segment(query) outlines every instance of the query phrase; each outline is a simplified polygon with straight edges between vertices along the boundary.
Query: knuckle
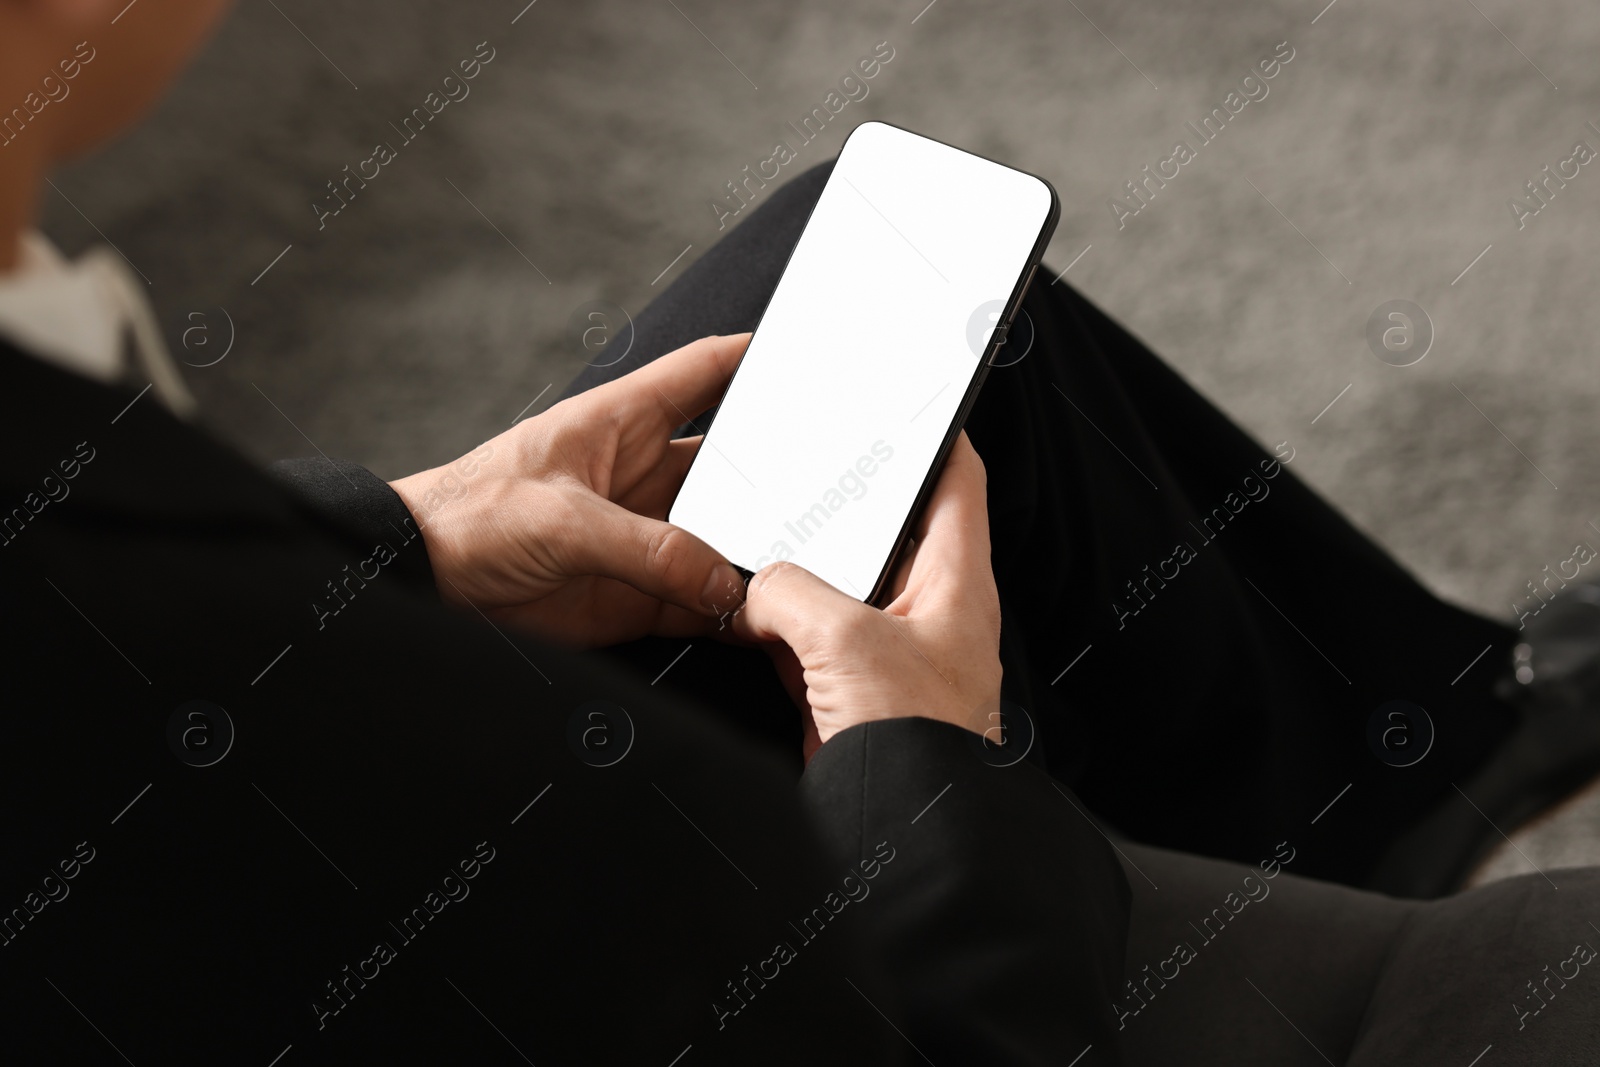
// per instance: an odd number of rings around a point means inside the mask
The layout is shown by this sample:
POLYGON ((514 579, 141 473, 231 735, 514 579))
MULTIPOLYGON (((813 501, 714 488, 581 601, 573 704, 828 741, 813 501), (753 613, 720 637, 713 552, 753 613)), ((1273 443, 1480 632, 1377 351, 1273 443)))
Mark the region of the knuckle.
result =
POLYGON ((689 534, 678 527, 662 524, 651 531, 647 538, 646 551, 646 562, 648 570, 670 586, 690 578, 696 554, 689 534))
POLYGON ((756 573, 748 582, 749 593, 766 593, 777 590, 792 583, 798 569, 794 564, 784 561, 780 561, 769 564, 756 573))

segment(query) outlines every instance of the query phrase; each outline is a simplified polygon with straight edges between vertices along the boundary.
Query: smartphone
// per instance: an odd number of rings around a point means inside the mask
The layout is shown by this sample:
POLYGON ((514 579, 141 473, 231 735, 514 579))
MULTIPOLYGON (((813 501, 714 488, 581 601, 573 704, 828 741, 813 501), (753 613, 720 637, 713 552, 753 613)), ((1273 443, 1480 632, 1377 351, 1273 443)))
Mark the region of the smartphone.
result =
POLYGON ((777 560, 793 561, 859 601, 878 599, 1009 328, 1060 214, 1056 190, 1043 179, 884 122, 868 121, 854 127, 793 251, 668 515, 669 521, 699 536, 748 575, 777 560))

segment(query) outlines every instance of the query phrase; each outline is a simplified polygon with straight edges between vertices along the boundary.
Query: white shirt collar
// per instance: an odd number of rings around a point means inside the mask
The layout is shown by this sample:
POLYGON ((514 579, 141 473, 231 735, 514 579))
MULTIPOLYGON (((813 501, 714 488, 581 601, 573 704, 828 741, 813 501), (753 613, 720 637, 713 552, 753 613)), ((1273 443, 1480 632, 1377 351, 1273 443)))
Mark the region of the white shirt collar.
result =
POLYGON ((27 353, 104 383, 116 380, 124 371, 123 333, 127 318, 104 273, 94 268, 93 261, 68 262, 43 235, 35 231, 22 235, 18 270, 0 277, 0 333, 27 353))
POLYGON ((167 351, 145 293, 123 261, 107 248, 92 248, 76 261, 68 261, 41 233, 31 231, 21 236, 19 269, 0 276, 0 334, 31 355, 97 381, 113 384, 128 372, 125 339, 131 335, 133 352, 156 394, 177 416, 191 415, 195 405, 167 351))

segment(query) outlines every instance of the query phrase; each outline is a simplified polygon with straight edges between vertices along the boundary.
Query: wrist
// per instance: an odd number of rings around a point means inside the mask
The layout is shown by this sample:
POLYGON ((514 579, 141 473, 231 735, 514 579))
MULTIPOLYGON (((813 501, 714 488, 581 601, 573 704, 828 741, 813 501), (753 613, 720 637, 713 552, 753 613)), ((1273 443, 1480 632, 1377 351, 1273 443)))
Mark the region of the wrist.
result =
POLYGON ((834 737, 853 728, 875 722, 886 722, 907 719, 924 719, 959 728, 980 737, 994 727, 993 711, 1000 705, 997 693, 994 699, 968 707, 951 702, 929 702, 912 711, 877 711, 815 716, 819 744, 825 744, 834 737))
POLYGON ((440 511, 450 506, 465 493, 469 482, 476 477, 496 451, 494 443, 490 440, 452 463, 413 474, 388 483, 410 511, 419 528, 426 526, 440 511))
POLYGON ((427 556, 434 578, 434 585, 441 598, 445 599, 449 591, 443 564, 447 555, 436 542, 437 531, 427 520, 427 511, 422 501, 426 492, 427 476, 433 472, 420 472, 387 483, 411 515, 415 528, 422 538, 424 551, 427 556))

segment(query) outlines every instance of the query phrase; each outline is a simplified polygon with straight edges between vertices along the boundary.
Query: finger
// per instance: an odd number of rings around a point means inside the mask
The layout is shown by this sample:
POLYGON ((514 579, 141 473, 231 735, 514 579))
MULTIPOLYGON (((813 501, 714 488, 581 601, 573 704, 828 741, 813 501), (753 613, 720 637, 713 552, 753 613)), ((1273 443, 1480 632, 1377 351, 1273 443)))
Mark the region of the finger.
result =
POLYGON ((625 425, 637 419, 650 421, 652 430, 671 429, 689 422, 714 405, 725 389, 747 346, 751 335, 743 334, 702 338, 654 360, 639 369, 588 392, 592 402, 615 407, 625 425))
POLYGON ((917 530, 917 553, 911 573, 922 574, 948 569, 958 574, 989 573, 989 481, 982 461, 964 431, 957 437, 917 530))
POLYGON ((909 581, 920 542, 909 536, 894 566, 885 601, 891 604, 903 594, 909 581))
POLYGON ((718 631, 719 621, 698 610, 692 611, 662 602, 622 582, 606 578, 594 577, 569 582, 556 592, 540 600, 487 609, 486 614, 492 620, 561 645, 578 648, 605 647, 651 634, 666 637, 695 637, 713 635, 718 631))
POLYGON ((720 615, 735 608, 743 600, 744 582, 737 570, 705 542, 677 526, 639 515, 596 496, 587 496, 579 507, 578 521, 570 525, 571 533, 560 546, 562 559, 573 576, 592 575, 617 579, 659 600, 705 615, 720 615))
POLYGON ((679 491, 704 438, 698 436, 671 441, 667 452, 652 469, 616 498, 616 502, 636 514, 663 520, 679 491))
POLYGON ((758 640, 783 641, 803 660, 826 636, 875 611, 797 565, 784 562, 769 565, 757 573, 750 581, 743 609, 734 618, 735 630, 758 640))
POLYGON ((964 433, 958 437, 930 502, 919 522, 918 550, 912 558, 906 585, 909 592, 901 606, 908 612, 917 601, 936 610, 948 602, 973 606, 996 598, 988 520, 986 475, 981 461, 964 433))

